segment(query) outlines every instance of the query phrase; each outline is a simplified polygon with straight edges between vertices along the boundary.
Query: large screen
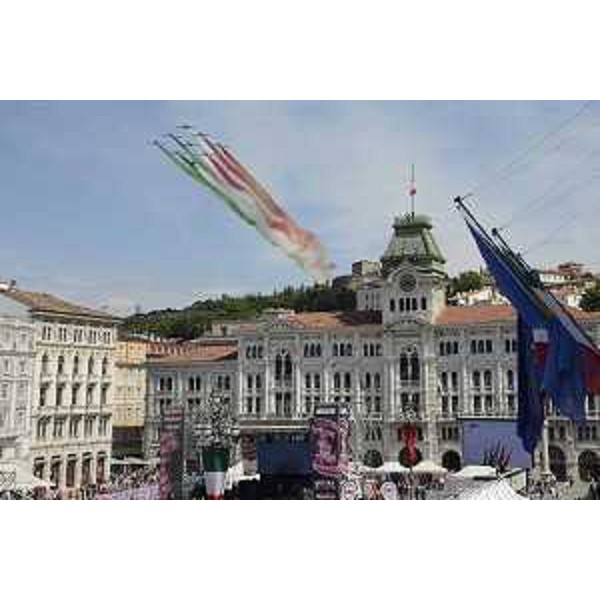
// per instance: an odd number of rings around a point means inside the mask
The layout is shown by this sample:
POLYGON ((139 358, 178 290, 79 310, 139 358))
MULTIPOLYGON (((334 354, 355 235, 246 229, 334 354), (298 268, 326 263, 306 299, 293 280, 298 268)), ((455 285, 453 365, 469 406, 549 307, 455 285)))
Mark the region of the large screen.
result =
POLYGON ((311 462, 310 443, 307 441, 300 441, 280 439, 276 439, 268 441, 263 439, 257 442, 257 460, 258 472, 263 475, 307 475, 311 473, 311 462))
POLYGON ((517 420, 503 419, 463 419, 462 424, 462 433, 463 465, 475 465, 490 464, 495 467, 494 461, 507 468, 511 467, 528 468, 532 466, 532 456, 524 450, 521 439, 517 436, 517 420))

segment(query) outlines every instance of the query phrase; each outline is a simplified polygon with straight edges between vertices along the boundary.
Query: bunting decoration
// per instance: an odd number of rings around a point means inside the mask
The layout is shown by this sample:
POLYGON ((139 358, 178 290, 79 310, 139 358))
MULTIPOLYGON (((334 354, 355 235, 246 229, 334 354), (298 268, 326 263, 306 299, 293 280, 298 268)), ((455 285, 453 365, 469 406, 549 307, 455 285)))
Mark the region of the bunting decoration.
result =
POLYGON ((252 174, 227 147, 210 139, 207 135, 194 131, 188 126, 182 126, 184 134, 168 134, 165 142, 154 141, 155 145, 178 167, 197 182, 214 193, 247 224, 255 228, 269 242, 280 249, 293 260, 318 283, 324 283, 331 279, 333 267, 322 244, 313 233, 300 227, 296 223, 278 204, 271 195, 255 178, 252 174))

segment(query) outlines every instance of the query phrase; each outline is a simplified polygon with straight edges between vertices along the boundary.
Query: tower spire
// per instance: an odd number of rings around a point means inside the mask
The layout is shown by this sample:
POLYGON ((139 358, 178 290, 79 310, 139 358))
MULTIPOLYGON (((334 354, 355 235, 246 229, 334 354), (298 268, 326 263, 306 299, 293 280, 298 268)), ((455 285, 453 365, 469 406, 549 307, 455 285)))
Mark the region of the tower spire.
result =
POLYGON ((413 163, 411 166, 411 176, 409 192, 410 197, 411 211, 411 215, 414 219, 415 211, 414 209, 416 192, 415 177, 415 167, 413 163))

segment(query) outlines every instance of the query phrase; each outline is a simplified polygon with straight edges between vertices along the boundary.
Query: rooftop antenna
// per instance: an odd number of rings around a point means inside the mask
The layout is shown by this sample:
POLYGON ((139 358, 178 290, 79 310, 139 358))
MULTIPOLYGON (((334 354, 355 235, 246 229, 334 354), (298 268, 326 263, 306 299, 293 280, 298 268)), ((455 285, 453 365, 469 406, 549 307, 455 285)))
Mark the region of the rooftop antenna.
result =
POLYGON ((415 212, 414 207, 416 193, 415 176, 415 168, 413 163, 411 169, 411 176, 409 192, 410 198, 411 211, 411 215, 414 221, 415 212))

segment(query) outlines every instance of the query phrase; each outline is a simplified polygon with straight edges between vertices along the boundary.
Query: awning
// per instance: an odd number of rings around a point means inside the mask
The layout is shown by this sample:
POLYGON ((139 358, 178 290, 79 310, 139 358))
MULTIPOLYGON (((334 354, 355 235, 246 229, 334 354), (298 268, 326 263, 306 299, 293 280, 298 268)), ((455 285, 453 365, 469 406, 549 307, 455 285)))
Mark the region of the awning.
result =
POLYGON ((482 465, 468 465, 463 468, 454 475, 458 477, 473 479, 495 479, 497 476, 497 472, 495 468, 490 466, 482 465))
POLYGON ((430 460, 424 460, 420 462, 412 469, 413 473, 421 474, 442 475, 447 474, 447 469, 437 464, 430 460))
POLYGON ((386 462, 381 466, 374 470, 375 472, 380 473, 408 473, 409 469, 396 461, 389 461, 391 462, 386 462))

